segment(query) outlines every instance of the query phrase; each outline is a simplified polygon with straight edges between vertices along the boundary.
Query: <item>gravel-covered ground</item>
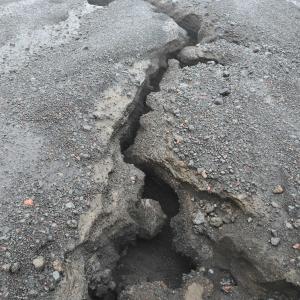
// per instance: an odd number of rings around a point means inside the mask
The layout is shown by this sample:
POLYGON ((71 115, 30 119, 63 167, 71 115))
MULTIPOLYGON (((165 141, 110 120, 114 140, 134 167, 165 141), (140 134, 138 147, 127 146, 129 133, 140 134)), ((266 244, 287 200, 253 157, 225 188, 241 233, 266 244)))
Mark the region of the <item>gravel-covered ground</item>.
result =
MULTIPOLYGON (((131 160, 144 169, 152 167, 155 173, 171 184, 178 194, 181 211, 172 221, 172 228, 176 232, 175 243, 178 249, 189 256, 196 256, 200 265, 213 270, 228 269, 235 280, 236 285, 230 294, 235 299, 299 299, 299 289, 290 295, 292 287, 282 286, 278 282, 291 282, 296 288, 300 285, 299 242, 300 193, 299 168, 300 164, 299 83, 299 26, 299 10, 292 4, 282 1, 273 6, 267 1, 219 1, 207 5, 207 16, 213 24, 214 31, 204 31, 197 46, 190 46, 182 50, 176 60, 170 60, 168 70, 160 84, 160 91, 149 95, 147 101, 150 111, 141 118, 141 126, 134 144, 127 152, 131 160), (260 294, 259 284, 268 283, 271 290, 260 294)), ((212 292, 211 299, 228 299, 212 292)), ((159 3, 167 11, 171 8, 164 4, 159 3)), ((190 9, 182 4, 181 9, 190 9)), ((211 278, 214 283, 220 278, 211 278)), ((176 17, 175 9, 170 12, 176 17)))
POLYGON ((144 79, 151 53, 185 33, 166 15, 154 13, 149 4, 139 0, 115 2, 108 7, 91 6, 85 1, 28 1, 0 1, 0 135, 1 139, 0 156, 0 295, 0 299, 43 299, 48 292, 56 288, 63 276, 62 267, 66 251, 73 248, 78 238, 78 226, 80 215, 89 209, 91 200, 102 187, 101 176, 106 177, 109 169, 100 161, 106 157, 106 153, 111 146, 110 139, 115 127, 134 98, 137 88, 144 79), (33 263, 38 258, 37 266, 33 263))

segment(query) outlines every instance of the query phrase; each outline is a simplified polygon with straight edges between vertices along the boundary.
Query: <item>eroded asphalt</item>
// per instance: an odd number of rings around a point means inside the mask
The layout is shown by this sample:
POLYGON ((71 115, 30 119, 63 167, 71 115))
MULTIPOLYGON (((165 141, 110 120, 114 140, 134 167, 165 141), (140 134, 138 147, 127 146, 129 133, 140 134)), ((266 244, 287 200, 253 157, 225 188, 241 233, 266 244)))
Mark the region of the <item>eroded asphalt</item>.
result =
MULTIPOLYGON (((187 38, 184 31, 171 17, 193 13, 202 17, 198 48, 213 55, 219 63, 199 63, 195 66, 182 68, 173 59, 161 85, 161 91, 148 97, 147 103, 154 111, 143 117, 135 144, 129 151, 136 162, 149 166, 153 164, 159 166, 156 171, 177 191, 183 209, 173 227, 177 228, 177 249, 189 256, 197 256, 205 267, 212 268, 218 264, 231 271, 241 285, 233 296, 207 291, 207 282, 202 290, 196 285, 196 292, 209 299, 254 299, 255 295, 244 291, 255 286, 250 283, 252 271, 246 277, 240 274, 241 265, 225 256, 227 264, 216 258, 216 250, 222 253, 222 241, 228 237, 231 246, 224 246, 229 253, 238 246, 238 253, 243 252, 254 269, 258 268, 263 282, 287 281, 296 286, 300 285, 299 250, 291 247, 299 243, 300 125, 299 31, 300 15, 297 1, 239 1, 235 0, 213 1, 151 1, 155 7, 144 1, 134 0, 115 1, 105 7, 93 6, 84 1, 36 0, 10 1, 0 3, 0 134, 1 138, 0 157, 0 299, 51 299, 65 275, 65 253, 74 250, 79 241, 83 241, 88 229, 79 221, 82 215, 93 209, 94 197, 105 190, 108 175, 122 169, 120 178, 109 185, 113 188, 112 199, 102 205, 112 206, 110 213, 115 217, 105 222, 108 229, 117 224, 113 231, 105 231, 105 240, 127 226, 120 228, 117 221, 127 207, 122 195, 129 194, 126 188, 119 192, 118 186, 144 179, 139 171, 127 170, 114 155, 118 148, 113 139, 116 128, 124 123, 139 87, 142 83, 151 58, 157 55, 156 51, 172 41, 183 41, 187 38), (239 206, 219 208, 219 198, 211 199, 217 207, 205 215, 206 199, 193 197, 199 191, 212 193, 217 196, 232 197, 239 206), (209 249, 203 236, 209 236, 216 246, 209 249), (189 191, 184 191, 183 182, 191 184, 189 191)), ((147 294, 151 299, 176 297, 171 291, 154 284, 147 294)), ((143 299, 143 286, 128 294, 124 299, 143 299)), ((177 299, 194 299, 189 287, 186 292, 176 293, 177 299)), ((87 287, 76 294, 82 300, 87 287)))
POLYGON ((0 225, 1 262, 0 299, 30 299, 35 296, 41 298, 61 280, 53 277, 54 261, 63 262, 65 250, 70 249, 78 238, 77 227, 80 214, 88 209, 90 200, 99 188, 94 179, 94 166, 107 150, 109 140, 115 124, 134 96, 137 88, 144 79, 144 72, 148 66, 149 53, 185 33, 166 15, 154 13, 150 5, 143 1, 121 1, 104 8, 90 5, 85 1, 7 1, 0 4, 1 41, 0 56, 1 122, 0 178, 1 182, 0 225), (32 261, 39 256, 45 259, 38 271, 32 261))

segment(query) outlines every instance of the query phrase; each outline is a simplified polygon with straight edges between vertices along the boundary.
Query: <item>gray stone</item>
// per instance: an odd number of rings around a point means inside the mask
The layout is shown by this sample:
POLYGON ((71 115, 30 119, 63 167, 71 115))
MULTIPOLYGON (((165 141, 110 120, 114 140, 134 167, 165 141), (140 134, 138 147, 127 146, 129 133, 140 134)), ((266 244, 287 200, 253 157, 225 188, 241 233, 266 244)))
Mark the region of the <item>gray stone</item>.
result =
POLYGON ((274 246, 278 246, 280 242, 280 238, 278 237, 272 237, 271 240, 271 244, 274 246))
POLYGON ((74 209, 75 207, 74 203, 73 202, 70 202, 66 203, 65 207, 68 209, 74 209))
POLYGON ((223 224, 223 220, 219 217, 212 217, 212 219, 211 217, 209 221, 210 225, 211 225, 218 228, 219 226, 220 228, 223 224))
POLYGON ((90 154, 86 153, 81 153, 80 156, 80 158, 86 159, 90 159, 91 158, 90 154))
POLYGON ((11 267, 11 264, 9 263, 7 264, 5 264, 1 266, 1 269, 6 272, 9 272, 11 267))
POLYGON ((136 220, 140 227, 139 235, 143 238, 150 239, 156 236, 159 232, 165 223, 167 218, 160 206, 159 202, 151 199, 142 199, 138 208, 136 212, 136 220))
POLYGON ((214 204, 210 203, 207 203, 205 206, 205 213, 208 214, 212 213, 215 209, 215 208, 214 204))
POLYGON ((293 226, 296 228, 300 228, 300 219, 298 219, 293 222, 293 226))
POLYGON ((285 222, 285 224, 286 228, 291 229, 293 229, 293 225, 289 222, 285 222))
POLYGON ((200 62, 219 61, 215 55, 208 51, 204 48, 200 46, 187 46, 181 50, 178 56, 179 60, 184 64, 189 65, 194 64, 198 62, 200 62))
POLYGON ((60 280, 60 273, 58 271, 54 271, 52 274, 53 279, 56 281, 56 282, 60 280))
POLYGON ((278 235, 277 231, 273 229, 271 229, 271 233, 273 237, 277 237, 278 235))
POLYGON ((32 262, 36 270, 40 271, 44 269, 45 265, 45 260, 43 256, 39 256, 35 258, 35 260, 34 258, 32 262))
POLYGON ((71 229, 76 229, 78 226, 78 224, 76 220, 72 219, 73 220, 68 220, 67 223, 68 227, 73 228, 71 229))
POLYGON ((272 201, 271 204, 273 208, 279 208, 279 204, 276 202, 272 201))
POLYGON ((193 220, 193 222, 195 225, 199 225, 205 223, 205 217, 203 213, 199 210, 195 216, 193 220))
POLYGON ((225 88, 220 91, 220 95, 224 96, 228 96, 230 93, 230 92, 229 88, 225 88))
POLYGON ((280 185, 278 185, 273 189, 273 193, 276 194, 282 194, 284 191, 284 187, 280 185))
POLYGON ((16 262, 12 264, 10 270, 12 273, 17 273, 20 269, 20 263, 18 262, 16 262))
POLYGON ((84 125, 82 126, 83 130, 87 131, 91 131, 92 127, 89 125, 84 125))
POLYGON ((39 294, 37 290, 33 290, 33 289, 29 291, 28 294, 30 297, 34 297, 34 298, 38 296, 38 294, 39 294))
POLYGON ((223 77, 227 78, 227 77, 231 76, 230 75, 229 71, 224 71, 223 73, 223 77))
POLYGON ((218 98, 214 100, 214 104, 217 105, 222 105, 224 102, 222 98, 218 98))

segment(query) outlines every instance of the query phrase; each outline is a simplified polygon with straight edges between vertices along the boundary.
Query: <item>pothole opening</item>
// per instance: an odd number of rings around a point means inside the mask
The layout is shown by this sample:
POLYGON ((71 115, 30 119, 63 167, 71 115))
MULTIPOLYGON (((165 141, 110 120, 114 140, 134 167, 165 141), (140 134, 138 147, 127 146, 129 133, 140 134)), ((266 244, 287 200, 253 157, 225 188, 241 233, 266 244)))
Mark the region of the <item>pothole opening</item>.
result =
POLYGON ((188 274, 194 268, 191 259, 183 256, 175 251, 172 241, 173 237, 172 230, 170 226, 170 221, 179 211, 179 207, 178 198, 175 192, 165 183, 159 179, 151 175, 147 175, 145 181, 144 198, 149 198, 158 201, 168 218, 166 224, 158 235, 151 240, 137 239, 134 245, 129 246, 124 256, 119 261, 114 273, 116 282, 118 282, 118 287, 119 291, 126 287, 144 282, 148 282, 161 281, 169 287, 174 289, 180 287, 182 280, 182 274, 188 274))
POLYGON ((143 197, 152 199, 158 201, 167 217, 165 225, 160 232, 153 239, 149 240, 139 238, 126 248, 123 252, 112 275, 113 280, 116 284, 115 290, 110 292, 101 298, 93 297, 93 299, 99 299, 108 300, 118 299, 118 295, 126 288, 133 285, 138 285, 147 282, 162 282, 170 288, 175 289, 181 287, 183 274, 189 274, 195 267, 191 259, 176 252, 173 246, 173 234, 170 225, 170 221, 179 211, 179 204, 177 195, 167 184, 158 178, 147 174, 146 176, 143 197))

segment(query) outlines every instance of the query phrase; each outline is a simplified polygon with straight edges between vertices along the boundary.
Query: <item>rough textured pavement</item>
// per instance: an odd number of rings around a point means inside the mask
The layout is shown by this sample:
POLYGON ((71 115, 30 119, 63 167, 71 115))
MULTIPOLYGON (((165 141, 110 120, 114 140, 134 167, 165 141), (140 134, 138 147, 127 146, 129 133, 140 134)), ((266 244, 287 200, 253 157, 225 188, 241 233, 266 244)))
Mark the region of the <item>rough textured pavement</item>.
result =
POLYGON ((300 105, 299 43, 300 14, 298 1, 236 0, 210 1, 168 1, 150 0, 151 4, 142 0, 88 1, 102 6, 91 5, 85 1, 35 0, 5 0, 0 3, 0 248, 0 299, 186 299, 300 299, 300 197, 300 105), (144 261, 146 265, 137 270, 137 278, 118 274, 138 267, 144 261), (167 278, 182 278, 180 285, 167 284, 167 278), (157 233, 162 227, 162 221, 164 226, 157 238, 151 239, 146 230, 157 233), (153 251, 150 264, 147 246, 153 251), (158 240, 165 250, 159 251, 158 240), (175 207, 176 213, 167 213, 175 207), (171 259, 165 257, 169 250, 171 259), (188 42, 186 29, 191 38, 188 42))
POLYGON ((8 272, 1 270, 0 281, 0 299, 30 299, 36 295, 41 298, 59 282, 53 278, 53 261, 64 261, 64 252, 78 240, 77 226, 80 214, 88 209, 91 199, 100 187, 97 178, 93 179, 96 163, 105 155, 114 126, 133 99, 137 88, 143 80, 151 53, 185 33, 166 15, 154 13, 149 4, 142 1, 120 1, 104 8, 90 5, 84 1, 28 1, 3 1, 0 6, 0 66, 1 132, 0 165, 1 194, 0 209, 0 264, 6 270, 16 264, 16 270, 8 272), (46 264, 37 271, 31 261, 38 256, 44 257, 46 264), (27 199, 32 199, 28 206, 23 201, 27 199))
MULTIPOLYGON (((176 60, 169 61, 169 68, 160 85, 161 91, 150 95, 146 101, 151 111, 142 117, 140 129, 134 144, 129 151, 132 161, 144 169, 153 166, 157 174, 172 184, 180 198, 181 212, 173 221, 172 226, 175 231, 177 247, 189 256, 196 255, 206 268, 226 268, 237 281, 231 296, 235 299, 254 299, 268 297, 283 299, 298 299, 300 293, 288 294, 289 287, 280 287, 278 282, 287 281, 299 286, 300 276, 297 245, 299 241, 299 194, 300 190, 299 173, 300 160, 299 85, 299 9, 283 1, 273 5, 267 1, 219 1, 207 5, 211 24, 215 29, 210 36, 210 43, 205 43, 207 36, 202 35, 197 46, 183 49, 176 60), (269 282, 272 290, 263 296, 254 284, 269 282), (240 291, 241 286, 246 287, 247 295, 240 291)), ((157 4, 168 12, 171 7, 164 3, 157 4)), ((189 10, 191 6, 182 4, 181 9, 189 10)), ((221 298, 212 293, 213 300, 221 298)), ((171 9, 171 14, 176 17, 176 11, 171 9)))

